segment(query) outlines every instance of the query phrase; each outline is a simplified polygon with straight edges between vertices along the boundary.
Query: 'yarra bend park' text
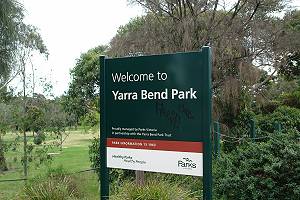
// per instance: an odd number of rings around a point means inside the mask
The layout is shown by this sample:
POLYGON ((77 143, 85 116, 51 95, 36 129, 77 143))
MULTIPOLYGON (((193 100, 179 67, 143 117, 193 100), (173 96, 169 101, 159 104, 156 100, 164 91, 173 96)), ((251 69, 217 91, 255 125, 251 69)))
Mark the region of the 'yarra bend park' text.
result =
MULTIPOLYGON (((134 100, 139 100, 137 99, 145 100, 168 99, 177 99, 181 100, 188 99, 197 99, 197 91, 192 88, 190 88, 186 90, 181 90, 174 88, 170 89, 166 88, 165 89, 157 91, 149 91, 145 89, 135 92, 131 92, 115 90, 112 91, 113 100, 117 101, 134 100)), ((112 79, 113 83, 137 82, 160 81, 166 81, 168 77, 168 74, 163 72, 151 73, 132 74, 128 72, 124 73, 126 74, 120 73, 112 73, 112 79)))

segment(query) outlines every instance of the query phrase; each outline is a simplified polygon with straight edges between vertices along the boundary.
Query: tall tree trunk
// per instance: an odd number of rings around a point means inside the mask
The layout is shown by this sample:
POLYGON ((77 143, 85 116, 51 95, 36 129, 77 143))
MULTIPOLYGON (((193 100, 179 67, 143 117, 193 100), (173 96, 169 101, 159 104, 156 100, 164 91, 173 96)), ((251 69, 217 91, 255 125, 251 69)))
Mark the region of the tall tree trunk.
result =
POLYGON ((62 151, 63 141, 63 136, 62 132, 58 133, 60 134, 60 151, 62 151))
MULTIPOLYGON (((23 158, 23 165, 24 177, 27 178, 28 174, 28 165, 27 148, 27 141, 26 128, 26 124, 24 123, 22 129, 23 127, 23 149, 24 153, 23 158)), ((23 81, 23 98, 24 114, 24 118, 26 117, 26 109, 27 111, 26 104, 26 78, 25 67, 25 63, 23 63, 23 81)), ((24 121, 25 123, 26 119, 24 119, 24 121)))
POLYGON ((0 172, 5 171, 7 171, 8 170, 5 157, 4 152, 4 147, 2 139, 2 135, 1 135, 2 133, 0 132, 0 172))

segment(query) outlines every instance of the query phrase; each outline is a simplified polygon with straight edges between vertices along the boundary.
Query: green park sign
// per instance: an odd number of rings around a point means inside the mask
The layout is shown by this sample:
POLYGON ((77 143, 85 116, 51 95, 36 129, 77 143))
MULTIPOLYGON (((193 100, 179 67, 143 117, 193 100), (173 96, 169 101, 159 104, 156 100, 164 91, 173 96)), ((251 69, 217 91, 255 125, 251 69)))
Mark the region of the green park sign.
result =
POLYGON ((204 200, 210 200, 212 195, 211 152, 211 139, 210 135, 211 117, 211 51, 209 47, 204 47, 198 52, 194 52, 135 57, 111 58, 100 57, 101 75, 100 101, 101 121, 100 131, 101 177, 101 199, 108 199, 109 194, 108 173, 108 168, 114 168, 145 171, 178 174, 196 176, 203 176, 204 186, 204 200))

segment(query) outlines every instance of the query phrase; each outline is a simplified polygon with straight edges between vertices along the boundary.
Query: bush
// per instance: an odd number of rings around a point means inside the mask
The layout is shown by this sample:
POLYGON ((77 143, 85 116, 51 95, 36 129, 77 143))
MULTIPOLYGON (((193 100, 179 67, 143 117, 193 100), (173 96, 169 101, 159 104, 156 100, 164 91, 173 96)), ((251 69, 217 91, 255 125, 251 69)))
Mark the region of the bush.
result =
POLYGON ((294 107, 300 109, 300 86, 299 89, 293 92, 283 95, 282 100, 284 105, 291 106, 289 107, 294 107))
POLYGON ((47 172, 45 176, 39 176, 29 181, 25 186, 21 195, 20 194, 20 199, 33 200, 69 200, 82 199, 82 195, 78 188, 76 181, 70 176, 66 175, 65 171, 60 168, 56 169, 52 169, 47 172))
POLYGON ((91 167, 96 169, 97 174, 100 181, 100 143, 99 138, 93 138, 91 145, 89 145, 89 159, 91 163, 91 167))
POLYGON ((277 122, 281 123, 283 131, 284 132, 286 132, 291 129, 296 129, 300 132, 300 109, 290 107, 286 106, 279 106, 273 113, 266 115, 261 115, 257 116, 258 124, 261 130, 265 132, 274 132, 275 128, 275 123, 277 122))
POLYGON ((34 144, 39 145, 43 143, 41 142, 44 142, 46 138, 46 135, 45 134, 41 132, 37 132, 37 133, 34 138, 33 140, 34 144))
POLYGON ((191 198, 191 193, 188 192, 174 183, 169 183, 161 180, 157 181, 152 180, 152 181, 147 182, 144 186, 138 186, 131 182, 127 182, 123 184, 123 186, 117 194, 114 195, 109 199, 114 200, 192 200, 197 198, 191 198))
MULTIPOLYGON (((237 138, 241 138, 246 136, 249 135, 250 129, 250 120, 255 119, 255 114, 253 111, 244 109, 246 110, 241 111, 239 115, 233 120, 234 122, 234 126, 230 129, 229 134, 229 136, 237 138)), ((233 139, 233 143, 230 138, 226 138, 226 139, 227 140, 223 141, 222 150, 226 152, 230 152, 237 149, 237 144, 233 139)))
POLYGON ((299 139, 300 135, 298 131, 294 130, 289 132, 288 134, 277 134, 272 136, 273 138, 266 142, 258 143, 247 143, 237 149, 230 154, 222 155, 221 159, 215 163, 214 168, 214 189, 218 199, 252 200, 263 199, 294 200, 298 200, 300 195, 300 146, 299 139))
POLYGON ((265 114, 269 114, 273 112, 280 106, 280 102, 278 101, 273 101, 275 100, 268 102, 265 104, 260 107, 262 108, 260 108, 262 113, 265 114))

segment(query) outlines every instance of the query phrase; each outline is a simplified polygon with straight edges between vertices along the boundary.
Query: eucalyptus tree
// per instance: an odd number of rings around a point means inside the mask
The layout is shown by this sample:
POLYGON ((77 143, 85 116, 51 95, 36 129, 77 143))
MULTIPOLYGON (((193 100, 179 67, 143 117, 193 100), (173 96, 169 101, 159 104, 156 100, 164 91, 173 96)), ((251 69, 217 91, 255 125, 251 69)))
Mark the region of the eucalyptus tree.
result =
POLYGON ((66 112, 71 114, 75 114, 78 124, 80 118, 86 114, 92 112, 99 112, 99 103, 100 81, 99 79, 100 75, 99 56, 106 54, 107 46, 99 46, 91 49, 85 53, 81 54, 80 58, 78 58, 75 67, 71 71, 71 83, 69 84, 69 88, 66 94, 62 99, 63 104, 66 112))
POLYGON ((20 34, 20 24, 22 24, 23 16, 24 18, 23 11, 23 6, 15 0, 1 0, 0 7, 0 46, 0 88, 7 84, 10 78, 10 75, 15 66, 13 65, 15 52, 18 50, 18 45, 20 34))

